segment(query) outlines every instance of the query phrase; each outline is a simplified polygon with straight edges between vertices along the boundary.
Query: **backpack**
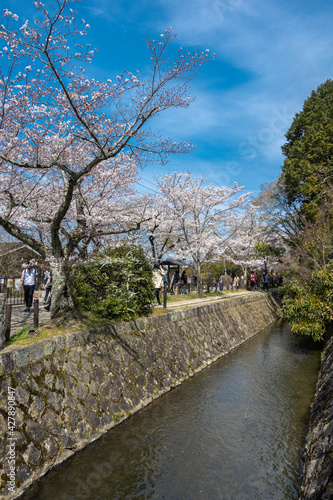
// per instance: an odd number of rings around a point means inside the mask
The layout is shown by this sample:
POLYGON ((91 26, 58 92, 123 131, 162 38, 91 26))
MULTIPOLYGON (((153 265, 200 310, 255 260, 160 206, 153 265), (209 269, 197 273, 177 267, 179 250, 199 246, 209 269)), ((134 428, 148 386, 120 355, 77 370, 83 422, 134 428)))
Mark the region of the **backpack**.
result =
POLYGON ((250 276, 249 277, 251 282, 255 282, 256 281, 255 276, 254 274, 250 274, 250 276))
POLYGON ((37 274, 38 274, 36 269, 32 268, 31 270, 33 271, 30 273, 29 273, 28 269, 24 269, 23 272, 24 276, 26 276, 32 274, 36 279, 37 274))

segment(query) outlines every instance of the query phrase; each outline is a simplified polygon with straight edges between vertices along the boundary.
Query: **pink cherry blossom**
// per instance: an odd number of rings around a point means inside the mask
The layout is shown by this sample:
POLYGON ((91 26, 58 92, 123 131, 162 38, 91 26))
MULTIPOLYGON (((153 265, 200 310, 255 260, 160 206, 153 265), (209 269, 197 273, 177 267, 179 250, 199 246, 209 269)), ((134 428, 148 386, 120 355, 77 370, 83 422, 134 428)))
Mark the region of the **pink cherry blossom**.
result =
MULTIPOLYGON (((85 35, 89 25, 79 20, 72 6, 77 0, 52 0, 45 4, 39 1, 33 2, 37 10, 35 19, 27 22, 20 28, 16 28, 17 16, 6 9, 0 28, 0 36, 6 45, 2 51, 3 64, 0 73, 0 224, 9 234, 31 246, 44 258, 51 257, 63 263, 74 255, 85 256, 105 237, 115 233, 124 234, 140 226, 142 220, 133 208, 137 204, 132 186, 138 175, 138 169, 154 158, 157 163, 165 163, 170 154, 184 153, 193 149, 190 143, 176 144, 170 139, 162 139, 146 126, 155 115, 170 108, 187 107, 189 84, 202 64, 210 59, 207 54, 182 49, 174 60, 168 57, 168 49, 175 37, 171 29, 165 31, 162 44, 157 46, 153 40, 146 40, 152 59, 150 71, 145 80, 137 72, 135 77, 123 81, 123 77, 117 76, 117 85, 87 77, 87 68, 95 52, 88 44, 85 52, 70 51, 70 40, 85 35)), ((59 294, 54 292, 52 315, 70 306, 69 302, 65 303, 66 281, 60 271, 55 274, 55 286, 59 281, 59 294)))

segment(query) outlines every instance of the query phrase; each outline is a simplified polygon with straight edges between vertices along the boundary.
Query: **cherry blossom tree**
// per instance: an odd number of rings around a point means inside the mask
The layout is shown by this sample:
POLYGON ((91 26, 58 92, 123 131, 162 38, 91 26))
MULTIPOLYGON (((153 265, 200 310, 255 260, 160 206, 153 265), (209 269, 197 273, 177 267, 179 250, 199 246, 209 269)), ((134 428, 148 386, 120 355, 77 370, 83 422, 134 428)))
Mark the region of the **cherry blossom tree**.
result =
POLYGON ((176 249, 177 237, 175 222, 169 215, 166 198, 159 195, 144 194, 135 199, 135 205, 131 211, 131 220, 141 220, 142 222, 138 224, 136 229, 123 233, 119 233, 116 238, 114 234, 110 239, 106 237, 99 241, 100 245, 100 250, 104 251, 124 244, 140 246, 151 256, 151 261, 155 263, 160 263, 167 252, 169 254, 176 249))
POLYGON ((140 227, 138 240, 141 244, 151 256, 153 261, 159 265, 167 253, 170 258, 177 249, 177 243, 179 242, 177 222, 174 218, 168 206, 168 199, 164 196, 160 194, 154 195, 149 194, 144 197, 146 202, 145 211, 141 209, 141 213, 145 216, 145 220, 140 227))
POLYGON ((234 236, 225 242, 225 249, 227 258, 236 264, 241 266, 246 280, 249 268, 260 270, 275 268, 287 249, 283 239, 269 227, 267 225, 267 221, 262 216, 258 206, 251 204, 249 209, 242 214, 239 214, 239 220, 235 227, 234 236))
POLYGON ((225 187, 216 187, 212 185, 204 186, 205 178, 193 178, 189 173, 175 173, 163 176, 157 181, 161 194, 166 198, 169 212, 169 220, 173 219, 174 229, 174 235, 177 235, 177 245, 184 259, 193 264, 197 273, 198 285, 198 294, 203 295, 201 274, 203 266, 224 253, 224 242, 231 238, 230 231, 234 231, 237 212, 247 206, 249 193, 239 194, 245 188, 235 185, 231 188, 225 187))
POLYGON ((208 53, 191 52, 181 48, 173 58, 168 55, 173 50, 174 34, 170 28, 156 40, 147 41, 151 62, 147 76, 143 78, 138 71, 132 72, 126 70, 112 80, 100 81, 86 75, 95 51, 88 45, 84 47, 79 41, 86 34, 89 27, 72 8, 76 0, 52 0, 44 4, 39 1, 33 2, 37 10, 34 20, 20 25, 18 16, 5 9, 0 29, 0 37, 5 44, 1 51, 0 88, 0 225, 11 235, 29 245, 44 258, 54 258, 52 317, 70 310, 72 305, 67 276, 67 262, 74 256, 86 256, 88 250, 109 234, 128 232, 140 226, 141 218, 134 219, 135 194, 131 187, 138 174, 138 168, 154 158, 164 164, 169 154, 189 152, 192 148, 192 143, 178 144, 169 139, 164 139, 148 128, 148 122, 159 113, 170 108, 188 107, 192 100, 188 94, 189 83, 196 74, 199 66, 211 58, 208 53))
POLYGON ((262 235, 262 232, 256 208, 250 205, 249 209, 242 213, 239 213, 233 222, 234 227, 230 231, 230 237, 224 241, 225 254, 226 258, 235 264, 241 266, 245 280, 246 281, 249 269, 258 269, 263 263, 262 259, 259 259, 256 253, 255 247, 257 243, 262 235))

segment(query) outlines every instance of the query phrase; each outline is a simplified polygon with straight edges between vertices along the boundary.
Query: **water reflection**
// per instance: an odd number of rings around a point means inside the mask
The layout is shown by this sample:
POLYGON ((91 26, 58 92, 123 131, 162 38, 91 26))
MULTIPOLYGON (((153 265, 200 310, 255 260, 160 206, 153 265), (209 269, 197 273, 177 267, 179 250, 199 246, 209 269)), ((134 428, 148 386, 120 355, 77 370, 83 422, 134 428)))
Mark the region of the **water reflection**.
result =
POLYGON ((320 360, 319 348, 303 339, 295 338, 286 323, 278 322, 187 382, 155 402, 50 473, 24 495, 24 499, 62 500, 85 499, 93 500, 142 499, 204 499, 242 500, 269 499, 298 499, 299 476, 301 471, 301 451, 307 429, 310 405, 313 399, 320 360))

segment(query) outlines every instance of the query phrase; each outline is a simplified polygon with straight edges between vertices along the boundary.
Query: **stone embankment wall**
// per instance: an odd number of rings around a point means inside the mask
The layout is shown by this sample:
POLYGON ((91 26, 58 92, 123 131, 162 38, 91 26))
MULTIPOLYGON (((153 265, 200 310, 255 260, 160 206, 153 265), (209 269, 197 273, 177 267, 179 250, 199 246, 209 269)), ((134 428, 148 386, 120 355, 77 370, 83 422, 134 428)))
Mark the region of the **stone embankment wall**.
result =
POLYGON ((0 461, 2 465, 0 491, 7 499, 12 498, 56 464, 61 462, 127 417, 245 341, 274 321, 278 316, 279 308, 272 295, 257 294, 248 297, 226 300, 181 311, 174 311, 161 316, 124 323, 41 341, 35 344, 15 349, 6 348, 0 355, 1 387, 0 406, 0 461))
POLYGON ((310 426, 310 433, 308 437, 304 455, 305 461, 303 472, 302 492, 299 499, 306 500, 331 500, 333 497, 333 336, 325 349, 325 355, 317 384, 314 402, 311 409, 310 426))

